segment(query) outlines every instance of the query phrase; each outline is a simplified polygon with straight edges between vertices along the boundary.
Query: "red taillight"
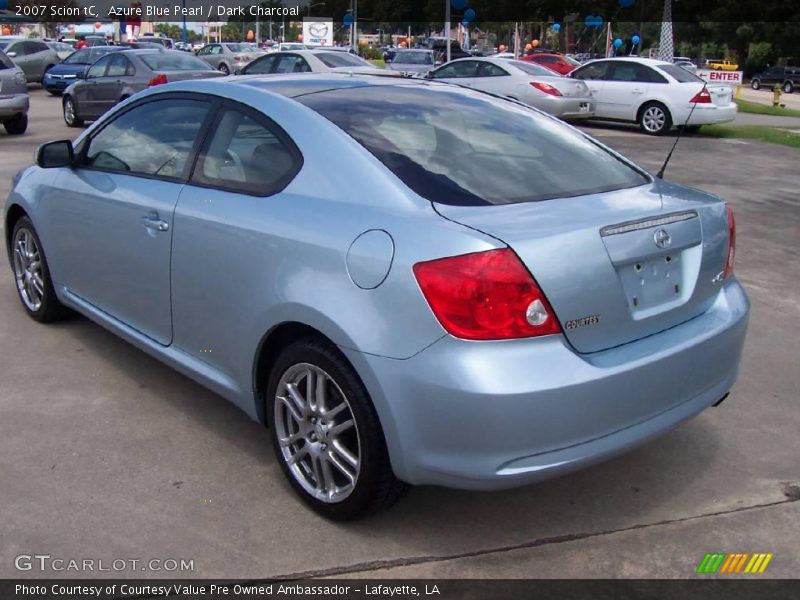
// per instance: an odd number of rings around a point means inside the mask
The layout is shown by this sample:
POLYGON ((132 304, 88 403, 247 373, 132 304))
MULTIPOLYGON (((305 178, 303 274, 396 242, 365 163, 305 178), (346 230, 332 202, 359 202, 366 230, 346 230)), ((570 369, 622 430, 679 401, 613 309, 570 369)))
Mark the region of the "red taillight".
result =
POLYGON ((735 254, 736 231, 734 215, 730 206, 726 206, 729 229, 729 243, 726 264, 724 274, 724 278, 726 278, 732 274, 733 270, 735 254))
POLYGON ((155 86, 168 83, 167 76, 164 74, 158 74, 149 81, 148 86, 149 87, 155 86))
POLYGON ((711 96, 709 92, 705 88, 698 93, 689 101, 692 103, 704 104, 708 104, 712 102, 711 96))
POLYGON ((427 301, 438 320, 449 333, 460 338, 472 340, 491 340, 520 338, 559 333, 561 328, 549 303, 531 275, 513 251, 509 249, 498 249, 417 263, 413 268, 414 274, 427 301))
POLYGON ((530 82, 531 86, 544 93, 555 96, 560 96, 562 95, 559 90, 552 86, 546 83, 534 81, 530 82))

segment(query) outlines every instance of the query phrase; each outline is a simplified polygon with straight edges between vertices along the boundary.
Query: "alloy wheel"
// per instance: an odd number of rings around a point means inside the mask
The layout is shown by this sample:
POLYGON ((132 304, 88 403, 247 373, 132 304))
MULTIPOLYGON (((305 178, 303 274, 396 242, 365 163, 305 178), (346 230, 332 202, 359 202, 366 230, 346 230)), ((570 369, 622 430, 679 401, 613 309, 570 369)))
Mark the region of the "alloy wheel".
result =
POLYGON ((76 117, 75 110, 73 102, 71 98, 67 98, 64 102, 64 117, 67 124, 71 126, 76 123, 76 117))
POLYGON ((793 92, 793 86, 791 82, 786 82, 783 87, 783 91, 788 94, 793 92))
POLYGON ((666 122, 666 114, 659 106, 651 106, 644 110, 642 117, 642 124, 645 130, 649 132, 654 133, 661 131, 664 127, 666 122))
POLYGON ((345 500, 355 489, 361 466, 361 442, 355 418, 348 399, 339 386, 328 373, 319 367, 308 363, 298 363, 288 368, 281 377, 276 388, 273 421, 281 455, 294 479, 310 495, 321 502, 332 504, 345 500))
POLYGON ((19 294, 24 304, 30 311, 35 312, 41 308, 45 293, 45 289, 41 258, 39 249, 31 232, 24 227, 17 230, 13 243, 13 260, 16 283, 19 294))

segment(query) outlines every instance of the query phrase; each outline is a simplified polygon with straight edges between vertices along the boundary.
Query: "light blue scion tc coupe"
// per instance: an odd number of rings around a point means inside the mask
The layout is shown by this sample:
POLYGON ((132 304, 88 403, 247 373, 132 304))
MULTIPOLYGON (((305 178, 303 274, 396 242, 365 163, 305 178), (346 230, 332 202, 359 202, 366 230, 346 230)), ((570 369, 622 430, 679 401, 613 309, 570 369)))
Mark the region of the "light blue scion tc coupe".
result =
POLYGON ((723 399, 736 379, 750 307, 733 273, 734 223, 730 209, 717 197, 659 179, 582 133, 534 109, 468 89, 427 81, 327 74, 245 77, 169 84, 138 94, 117 106, 76 139, 40 146, 36 164, 17 174, 5 211, 6 242, 22 306, 32 318, 47 323, 74 309, 232 401, 254 419, 266 423, 281 467, 302 500, 329 518, 351 519, 393 501, 406 483, 489 490, 527 484, 600 461, 652 438, 723 399))

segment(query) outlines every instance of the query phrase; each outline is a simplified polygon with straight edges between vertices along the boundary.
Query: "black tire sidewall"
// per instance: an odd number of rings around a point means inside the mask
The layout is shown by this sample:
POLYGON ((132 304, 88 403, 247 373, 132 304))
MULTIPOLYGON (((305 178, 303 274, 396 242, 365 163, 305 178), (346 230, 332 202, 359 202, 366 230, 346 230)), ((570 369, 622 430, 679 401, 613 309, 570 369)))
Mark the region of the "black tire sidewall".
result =
POLYGON ((9 135, 21 135, 26 132, 28 125, 28 115, 21 113, 3 122, 4 127, 9 135))
POLYGON ((755 79, 751 81, 751 88, 755 90, 759 90, 761 86, 760 85, 760 81, 757 79, 755 79))
POLYGON ((378 418, 366 389, 357 374, 337 349, 330 344, 314 338, 307 338, 294 343, 283 350, 273 367, 266 389, 266 417, 270 430, 271 442, 282 471, 296 492, 308 506, 321 515, 334 520, 351 520, 365 515, 382 506, 385 486, 396 482, 390 465, 382 430, 378 418), (358 428, 361 466, 355 488, 349 496, 341 502, 333 504, 324 503, 310 496, 295 479, 284 459, 278 443, 278 438, 274 424, 275 396, 278 382, 287 369, 298 363, 308 363, 318 366, 331 376, 346 396, 358 428))

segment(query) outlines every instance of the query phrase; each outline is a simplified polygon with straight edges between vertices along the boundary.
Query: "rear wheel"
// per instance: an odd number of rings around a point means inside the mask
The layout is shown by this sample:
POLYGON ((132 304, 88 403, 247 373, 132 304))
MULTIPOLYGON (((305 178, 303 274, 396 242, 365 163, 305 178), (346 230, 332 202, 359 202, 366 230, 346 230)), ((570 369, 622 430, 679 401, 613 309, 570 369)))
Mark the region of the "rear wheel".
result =
POLYGON ((308 338, 289 345, 278 358, 270 376, 267 393, 272 443, 282 470, 296 492, 306 504, 321 515, 336 520, 352 520, 389 504, 398 498, 404 487, 392 471, 381 427, 367 391, 353 369, 335 347, 318 339, 308 338))
POLYGON ((9 135, 19 135, 24 134, 27 129, 28 123, 28 118, 26 114, 19 113, 13 117, 4 121, 3 123, 4 127, 9 135))
POLYGON ((786 81, 783 85, 783 91, 788 94, 793 92, 794 88, 793 83, 790 81, 786 81))
POLYGON ((641 108, 638 121, 642 131, 650 135, 662 135, 669 131, 672 125, 672 119, 668 109, 662 104, 656 102, 652 102, 645 105, 641 108))
POLYGON ((755 90, 759 90, 761 86, 760 80, 756 79, 753 79, 750 84, 752 89, 755 90))
POLYGON ((21 217, 15 224, 12 234, 12 261, 18 294, 24 308, 29 316, 40 322, 51 322, 63 318, 67 312, 66 308, 59 302, 54 290, 45 256, 39 239, 28 217, 21 217))
POLYGON ((68 127, 81 127, 85 122, 77 116, 77 111, 75 103, 71 96, 66 96, 63 101, 63 113, 65 122, 68 127))
POLYGON ((225 74, 225 75, 229 75, 230 74, 230 70, 226 64, 223 63, 219 65, 218 70, 225 74))

